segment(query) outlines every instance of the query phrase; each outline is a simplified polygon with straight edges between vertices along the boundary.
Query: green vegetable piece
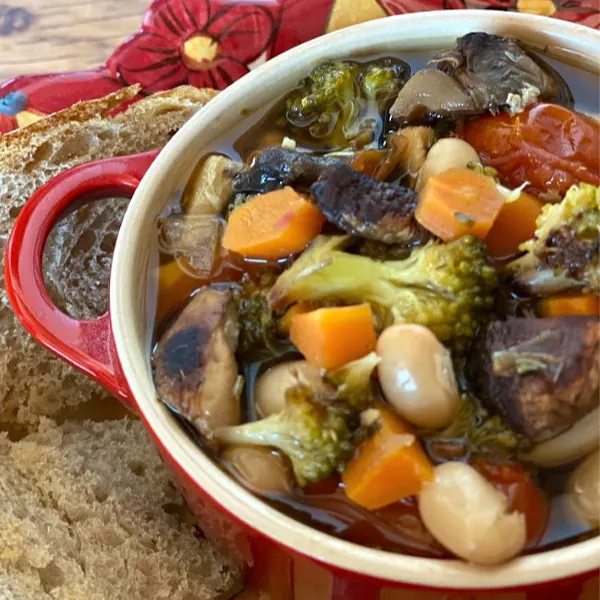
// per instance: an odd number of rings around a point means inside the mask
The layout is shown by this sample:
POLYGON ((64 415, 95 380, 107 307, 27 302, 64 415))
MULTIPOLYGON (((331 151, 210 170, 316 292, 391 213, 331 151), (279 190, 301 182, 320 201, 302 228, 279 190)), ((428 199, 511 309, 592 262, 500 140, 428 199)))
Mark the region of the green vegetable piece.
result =
POLYGON ((600 294, 600 187, 583 183, 570 188, 560 204, 546 205, 537 220, 537 227, 534 237, 521 245, 520 249, 527 253, 507 266, 506 270, 519 286, 529 293, 540 296, 552 295, 571 289, 580 289, 586 293, 592 292, 600 294))
POLYGON ((485 246, 471 235, 447 244, 432 242, 421 248, 415 248, 407 259, 396 261, 377 261, 364 256, 346 253, 338 249, 346 238, 320 236, 290 268, 280 276, 267 297, 272 307, 282 308, 299 301, 330 301, 358 303, 369 302, 376 313, 381 313, 385 325, 396 323, 413 323, 429 327, 441 341, 448 342, 469 339, 475 334, 479 326, 488 320, 494 303, 494 295, 498 284, 496 274, 489 262, 485 246))
POLYGON ((492 416, 480 405, 479 401, 469 394, 465 393, 461 395, 462 404, 458 415, 450 426, 431 439, 467 440, 472 450, 479 452, 489 451, 507 456, 511 456, 520 445, 522 440, 519 435, 509 428, 500 416, 492 416))
POLYGON ((410 76, 410 69, 406 63, 390 58, 385 58, 380 60, 368 63, 363 69, 360 79, 360 83, 364 96, 369 100, 376 100, 378 107, 380 113, 389 108, 396 98, 400 90, 404 85, 410 76))
POLYGON ((316 402, 310 387, 301 384, 286 390, 286 408, 281 412, 261 420, 236 426, 222 428, 215 430, 215 438, 225 444, 259 445, 278 449, 290 459, 297 482, 301 486, 321 481, 329 477, 336 471, 342 470, 355 451, 355 435, 361 430, 359 413, 340 403, 326 406, 316 402))

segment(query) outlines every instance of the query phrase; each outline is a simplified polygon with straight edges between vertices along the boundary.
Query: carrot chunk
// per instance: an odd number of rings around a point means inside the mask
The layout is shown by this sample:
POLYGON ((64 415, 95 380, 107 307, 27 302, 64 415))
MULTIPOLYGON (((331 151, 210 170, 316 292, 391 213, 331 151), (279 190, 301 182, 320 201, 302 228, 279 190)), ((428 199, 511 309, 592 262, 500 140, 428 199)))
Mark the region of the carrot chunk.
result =
POLYGON ((523 192, 518 199, 512 202, 505 202, 485 239, 490 255, 495 258, 507 257, 517 252, 519 245, 532 237, 536 229, 536 220, 540 213, 543 205, 538 199, 531 195, 523 192))
POLYGON ((275 260, 303 250, 311 240, 319 234, 325 220, 319 209, 290 187, 257 196, 237 208, 231 213, 222 242, 223 248, 246 257, 271 260, 275 260))
POLYGON ((470 234, 482 240, 487 236, 505 201, 503 194, 499 191, 493 179, 466 168, 458 168, 449 170, 429 178, 420 195, 420 199, 415 213, 416 219, 421 225, 446 242, 455 240, 465 235, 470 234))
POLYGON ((419 493, 424 483, 433 479, 433 467, 418 440, 407 424, 390 409, 381 404, 376 407, 380 412, 380 429, 359 447, 358 453, 348 464, 342 476, 346 495, 355 503, 370 510, 375 510, 419 493))
POLYGON ((298 315, 310 312, 317 308, 312 302, 298 302, 289 308, 279 321, 279 332, 284 335, 289 336, 292 319, 298 315))
POLYGON ((202 281, 185 273, 175 259, 174 261, 161 265, 159 269, 159 293, 157 307, 157 319, 159 322, 164 318, 175 311, 179 307, 188 299, 191 293, 202 286, 202 281))
POLYGON ((319 369, 333 369, 341 367, 350 362, 363 357, 375 349, 376 341, 376 336, 370 304, 365 304, 356 306, 323 308, 306 313, 293 315, 290 320, 290 339, 311 365, 319 369))
POLYGON ((600 300, 596 294, 568 294, 568 293, 542 299, 538 304, 538 314, 542 317, 553 317, 578 315, 581 316, 600 316, 600 300))

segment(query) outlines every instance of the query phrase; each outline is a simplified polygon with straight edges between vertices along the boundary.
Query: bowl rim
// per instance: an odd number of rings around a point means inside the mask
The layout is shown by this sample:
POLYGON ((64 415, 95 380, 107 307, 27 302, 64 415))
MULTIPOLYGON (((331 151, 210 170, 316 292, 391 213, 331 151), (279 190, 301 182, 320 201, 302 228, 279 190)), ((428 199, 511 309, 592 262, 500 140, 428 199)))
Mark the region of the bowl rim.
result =
POLYGON ((148 243, 149 229, 143 227, 144 217, 148 222, 152 196, 174 168, 178 159, 205 127, 218 122, 222 113, 270 76, 270 72, 294 64, 292 71, 300 76, 310 64, 307 57, 317 57, 322 47, 336 48, 350 39, 363 43, 375 38, 382 28, 390 31, 407 25, 425 31, 430 28, 459 27, 461 23, 482 30, 500 27, 526 29, 528 35, 549 29, 548 36, 600 65, 600 32, 572 23, 533 15, 479 10, 453 10, 406 14, 368 22, 330 33, 294 48, 252 71, 220 94, 190 120, 165 147, 142 180, 126 212, 119 234, 113 258, 110 286, 110 315, 117 351, 125 377, 143 421, 175 465, 231 516, 291 551, 342 570, 392 583, 404 583, 430 588, 487 589, 504 589, 561 579, 598 569, 600 565, 600 536, 557 549, 519 557, 508 563, 494 567, 475 566, 459 560, 421 558, 377 550, 340 540, 287 516, 255 497, 234 481, 205 456, 172 418, 165 419, 166 409, 157 402, 152 386, 147 385, 150 367, 147 344, 139 343, 144 335, 138 322, 142 288, 139 249, 148 243))

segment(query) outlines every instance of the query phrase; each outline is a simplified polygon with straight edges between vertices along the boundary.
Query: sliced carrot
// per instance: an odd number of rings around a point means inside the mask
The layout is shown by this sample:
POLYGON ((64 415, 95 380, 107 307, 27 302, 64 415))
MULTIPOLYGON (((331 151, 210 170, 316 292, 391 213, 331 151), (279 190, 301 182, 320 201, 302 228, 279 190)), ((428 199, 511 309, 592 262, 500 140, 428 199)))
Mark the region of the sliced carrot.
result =
POLYGON ((284 335, 289 335, 292 319, 297 315, 304 314, 313 311, 316 307, 310 302, 299 302, 293 305, 283 316, 279 321, 279 331, 284 335))
POLYGON ((531 195, 523 192, 518 199, 512 202, 505 202, 485 239, 490 255, 495 258, 507 257, 518 252, 519 245, 532 237, 536 229, 536 220, 540 213, 543 205, 538 199, 531 195))
POLYGON ((504 195, 499 191, 493 179, 470 169, 461 168, 449 170, 429 178, 421 193, 415 216, 420 224, 444 241, 451 241, 470 234, 482 240, 487 236, 505 201, 504 195))
POLYGON ((579 315, 582 316, 600 316, 600 300, 596 294, 562 294, 542 299, 538 304, 538 314, 542 317, 553 317, 579 315))
POLYGON ((375 510, 419 493, 424 483, 433 479, 433 466, 409 426, 390 409, 381 404, 376 407, 380 412, 380 429, 363 443, 359 448, 358 453, 348 464, 342 476, 346 495, 355 503, 370 510, 375 510))
POLYGON ((256 196, 233 211, 230 216, 222 242, 223 248, 246 257, 262 259, 278 259, 303 250, 312 239, 318 235, 325 220, 319 210, 291 187, 256 196))
POLYGON ((291 318, 290 329, 290 339, 311 365, 316 368, 331 369, 339 368, 352 361, 363 357, 375 349, 376 341, 376 336, 370 304, 355 305, 357 306, 323 308, 303 314, 296 314, 291 318))

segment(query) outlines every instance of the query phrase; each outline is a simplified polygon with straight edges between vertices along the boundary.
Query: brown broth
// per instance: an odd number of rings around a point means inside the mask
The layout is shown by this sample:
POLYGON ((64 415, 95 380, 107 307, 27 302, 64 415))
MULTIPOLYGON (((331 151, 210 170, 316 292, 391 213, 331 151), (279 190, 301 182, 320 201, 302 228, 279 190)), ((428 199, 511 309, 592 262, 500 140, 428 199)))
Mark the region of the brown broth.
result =
MULTIPOLYGON (((271 506, 298 520, 339 538, 372 547, 399 553, 438 558, 449 556, 427 531, 420 520, 414 499, 409 499, 373 513, 354 504, 345 496, 338 480, 334 479, 282 497, 263 497, 271 506)), ((238 283, 245 272, 259 273, 278 266, 240 260, 223 253, 218 256, 214 272, 209 281, 191 277, 183 261, 179 263, 166 253, 159 256, 160 274, 158 281, 158 309, 153 328, 155 342, 196 291, 211 282, 238 283)), ((273 117, 283 100, 275 100, 270 106, 244 117, 234 131, 211 145, 207 154, 220 153, 237 160, 248 161, 256 151, 269 146, 280 145, 284 137, 297 137, 288 125, 273 117)), ((548 470, 533 474, 550 500, 550 520, 545 534, 535 550, 541 550, 596 535, 598 531, 582 523, 568 506, 563 493, 566 477, 570 471, 548 470)), ((600 93, 596 74, 551 59, 547 59, 563 76, 571 88, 576 99, 576 110, 594 114, 600 113, 600 93)), ((282 354, 275 355, 265 352, 251 361, 240 363, 241 371, 247 380, 243 409, 247 420, 255 420, 253 389, 256 378, 271 365, 299 356, 284 350, 282 354)), ((505 289, 498 299, 498 313, 505 315, 530 315, 535 313, 535 302, 530 298, 519 297, 513 290, 505 289)), ((410 64, 413 72, 423 67, 435 51, 407 52, 397 56, 410 64)), ((175 415, 183 428, 223 469, 228 469, 182 417, 175 415)), ((182 212, 180 193, 171 199, 163 213, 182 212)), ((318 150, 314 145, 300 141, 298 150, 318 150)), ((386 129, 386 119, 379 120, 378 135, 386 129)), ((319 147, 319 153, 328 149, 319 147)))

